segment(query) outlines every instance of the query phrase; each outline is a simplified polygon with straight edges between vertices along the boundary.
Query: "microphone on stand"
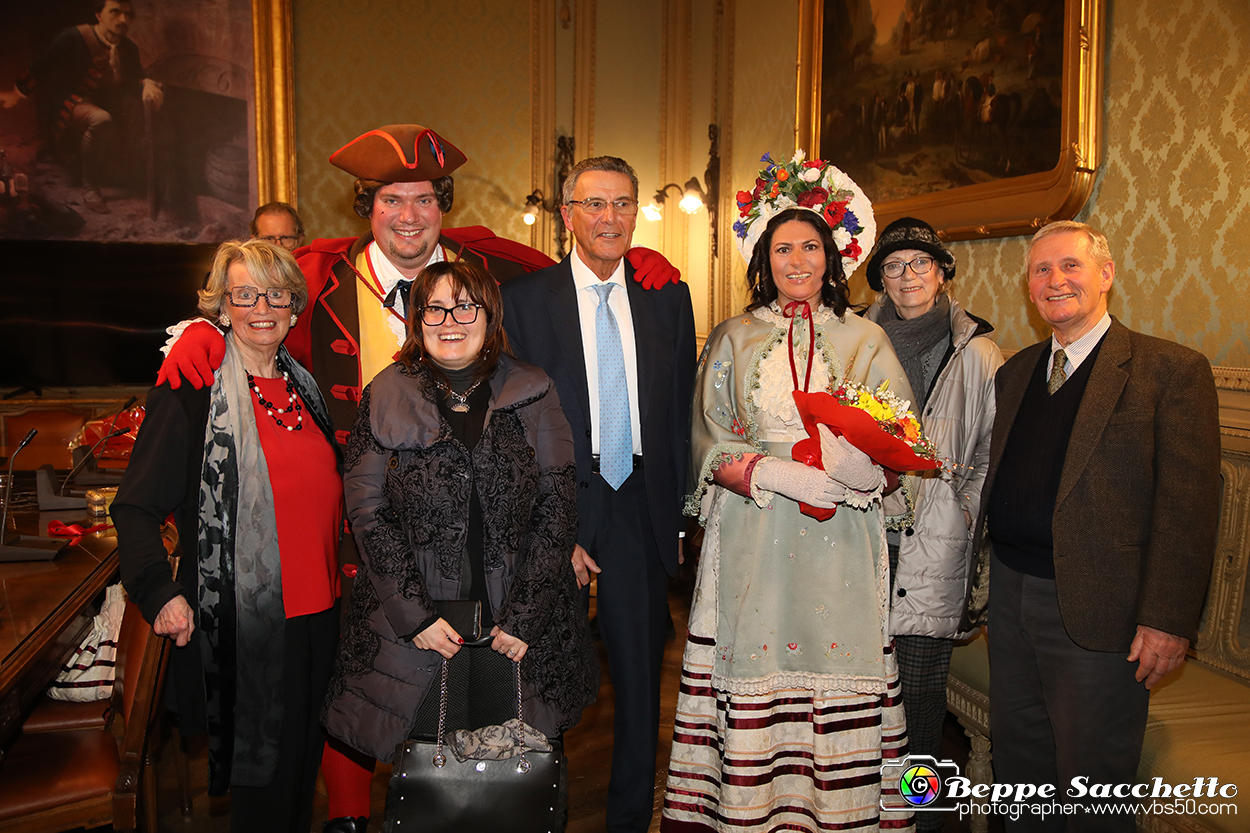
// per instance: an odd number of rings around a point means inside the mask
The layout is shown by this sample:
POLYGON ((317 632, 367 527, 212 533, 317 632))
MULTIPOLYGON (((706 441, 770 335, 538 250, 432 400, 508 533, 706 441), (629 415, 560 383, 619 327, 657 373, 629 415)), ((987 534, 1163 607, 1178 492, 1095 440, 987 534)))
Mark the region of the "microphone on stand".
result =
POLYGON ((9 461, 3 503, 3 513, 0 517, 0 544, 8 542, 8 516, 13 478, 13 469, 15 458, 33 439, 38 433, 38 429, 31 429, 20 442, 9 457, 9 461))
POLYGON ((128 410, 137 400, 137 396, 131 396, 114 415, 110 425, 105 433, 89 450, 80 445, 74 452, 75 462, 69 475, 59 489, 56 489, 54 481, 48 485, 55 490, 54 495, 58 497, 64 495, 70 479, 79 476, 79 486, 108 485, 117 485, 120 480, 120 475, 99 471, 96 466, 106 447, 108 441, 126 432, 127 429, 120 432, 115 431, 116 423, 122 413, 128 410))
POLYGON ((69 543, 68 539, 48 538, 22 535, 15 530, 11 537, 8 532, 8 519, 15 458, 33 439, 38 433, 37 429, 32 429, 17 446, 9 457, 8 478, 5 489, 3 513, 0 517, 0 562, 50 560, 66 548, 69 543))
POLYGON ((96 455, 97 448, 102 450, 100 447, 112 439, 129 433, 131 429, 128 426, 120 429, 112 430, 107 434, 99 439, 95 444, 70 471, 63 481, 57 492, 58 495, 64 495, 66 487, 75 474, 79 472, 89 460, 98 459, 96 455))
MULTIPOLYGON (((137 396, 132 395, 121 407, 118 412, 114 415, 113 419, 109 427, 109 432, 113 432, 116 427, 116 423, 122 413, 127 411, 137 400, 137 396)), ((104 440, 105 444, 110 439, 120 434, 110 433, 104 440)), ((100 448, 100 455, 103 455, 104 449, 100 448)), ((128 433, 129 429, 125 429, 122 433, 128 433)))

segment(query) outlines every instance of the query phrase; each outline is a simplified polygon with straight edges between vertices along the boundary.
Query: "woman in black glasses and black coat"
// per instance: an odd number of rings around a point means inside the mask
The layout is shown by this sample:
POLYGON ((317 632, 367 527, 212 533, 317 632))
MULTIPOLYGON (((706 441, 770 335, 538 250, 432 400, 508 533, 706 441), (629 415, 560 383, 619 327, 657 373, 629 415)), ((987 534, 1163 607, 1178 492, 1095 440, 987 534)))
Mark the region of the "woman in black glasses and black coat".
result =
POLYGON ((480 600, 484 634, 492 635, 492 649, 520 664, 524 721, 551 737, 572 727, 597 693, 599 673, 570 560, 576 532, 575 472, 570 429, 551 381, 541 370, 508 356, 496 281, 470 263, 433 263, 412 283, 408 337, 397 359, 366 387, 346 451, 345 495, 361 561, 325 716, 329 734, 366 755, 389 761, 412 729, 421 701, 437 681, 442 660, 460 652, 462 636, 436 611, 435 600, 480 600))

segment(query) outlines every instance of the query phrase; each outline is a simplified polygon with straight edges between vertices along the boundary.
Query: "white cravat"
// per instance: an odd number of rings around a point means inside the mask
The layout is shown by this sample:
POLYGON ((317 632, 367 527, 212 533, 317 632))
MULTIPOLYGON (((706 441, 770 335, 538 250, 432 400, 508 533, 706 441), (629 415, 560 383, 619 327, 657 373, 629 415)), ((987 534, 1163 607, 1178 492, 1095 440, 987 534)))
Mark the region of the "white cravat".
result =
MULTIPOLYGON (((385 255, 376 241, 371 241, 368 246, 368 261, 372 268, 373 277, 377 280, 384 298, 389 294, 399 280, 407 280, 399 270, 385 255)), ((401 294, 396 300, 395 310, 401 318, 387 315, 388 323, 398 342, 401 347, 406 339, 407 298, 401 294)), ((426 265, 445 260, 442 245, 436 245, 426 265)))

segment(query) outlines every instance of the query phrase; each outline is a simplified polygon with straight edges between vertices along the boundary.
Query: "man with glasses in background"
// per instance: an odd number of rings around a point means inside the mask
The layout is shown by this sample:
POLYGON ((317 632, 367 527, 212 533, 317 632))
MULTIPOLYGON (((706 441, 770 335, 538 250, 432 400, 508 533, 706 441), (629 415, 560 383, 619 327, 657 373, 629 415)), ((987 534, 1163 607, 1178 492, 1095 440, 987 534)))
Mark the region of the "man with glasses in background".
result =
POLYGON ((696 358, 693 311, 688 286, 671 282, 651 292, 642 289, 633 264, 627 260, 638 213, 638 179, 626 161, 607 156, 587 159, 574 166, 564 183, 562 215, 576 242, 573 253, 555 265, 503 284, 504 326, 516 356, 541 367, 556 383, 562 407, 572 428, 578 487, 579 538, 573 559, 580 586, 588 586, 592 572, 599 574, 596 601, 599 627, 607 651, 615 698, 614 739, 606 827, 609 831, 647 831, 652 817, 659 718, 659 679, 669 621, 667 586, 679 563, 690 434, 690 410, 696 358))
POLYGON ((295 208, 286 202, 274 201, 259 207, 249 225, 249 232, 252 238, 264 240, 292 252, 304 244, 304 226, 295 208))

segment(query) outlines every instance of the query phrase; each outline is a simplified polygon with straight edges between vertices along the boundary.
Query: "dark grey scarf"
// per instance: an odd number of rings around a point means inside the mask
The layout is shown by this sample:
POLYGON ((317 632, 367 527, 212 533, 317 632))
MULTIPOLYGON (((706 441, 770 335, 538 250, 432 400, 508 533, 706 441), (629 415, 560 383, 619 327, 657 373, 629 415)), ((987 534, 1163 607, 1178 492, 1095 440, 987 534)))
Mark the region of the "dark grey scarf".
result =
POLYGON ((888 335, 912 388, 914 396, 913 409, 917 414, 924 407, 929 385, 951 339, 950 316, 950 301, 945 291, 938 293, 933 308, 919 317, 909 320, 901 318, 888 294, 882 294, 882 314, 877 321, 888 335))

